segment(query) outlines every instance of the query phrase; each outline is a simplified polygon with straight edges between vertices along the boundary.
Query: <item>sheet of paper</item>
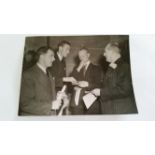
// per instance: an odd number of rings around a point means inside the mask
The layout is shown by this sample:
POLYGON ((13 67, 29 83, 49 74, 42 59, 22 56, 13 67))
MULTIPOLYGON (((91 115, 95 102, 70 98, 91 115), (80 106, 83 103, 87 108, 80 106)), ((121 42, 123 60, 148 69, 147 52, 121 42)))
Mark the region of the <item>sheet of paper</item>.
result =
POLYGON ((89 109, 94 102, 97 98, 98 97, 96 97, 91 93, 86 94, 84 97, 83 95, 83 100, 85 104, 87 109, 89 109))
POLYGON ((64 77, 63 80, 65 82, 73 82, 71 83, 77 82, 75 78, 73 77, 64 77))
POLYGON ((80 88, 76 88, 75 92, 76 90, 75 95, 75 102, 76 106, 78 106, 80 95, 82 89, 80 88))

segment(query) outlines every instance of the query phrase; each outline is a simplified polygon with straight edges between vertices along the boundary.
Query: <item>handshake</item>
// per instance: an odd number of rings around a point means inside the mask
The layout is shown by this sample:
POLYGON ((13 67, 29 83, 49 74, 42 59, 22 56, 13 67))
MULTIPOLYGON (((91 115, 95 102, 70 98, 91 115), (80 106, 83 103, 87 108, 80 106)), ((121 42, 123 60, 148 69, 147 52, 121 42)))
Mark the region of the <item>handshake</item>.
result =
POLYGON ((81 87, 82 88, 88 87, 89 85, 90 84, 86 81, 78 81, 73 77, 64 77, 63 80, 63 82, 71 82, 72 84, 72 85, 81 87))

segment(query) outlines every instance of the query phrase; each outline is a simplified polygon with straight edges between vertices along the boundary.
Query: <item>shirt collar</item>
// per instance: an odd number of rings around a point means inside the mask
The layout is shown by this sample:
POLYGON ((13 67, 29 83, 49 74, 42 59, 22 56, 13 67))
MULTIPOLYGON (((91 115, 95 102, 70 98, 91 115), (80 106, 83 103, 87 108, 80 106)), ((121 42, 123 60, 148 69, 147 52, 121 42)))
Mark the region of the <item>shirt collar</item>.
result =
POLYGON ((111 68, 116 69, 117 68, 117 64, 115 63, 110 63, 109 65, 111 68))
POLYGON ((41 64, 37 63, 37 65, 46 75, 47 73, 46 69, 41 65, 41 64))
POLYGON ((57 54, 57 55, 60 61, 64 60, 63 59, 63 58, 59 53, 58 51, 57 54))
POLYGON ((85 66, 86 71, 90 63, 90 61, 88 61, 85 65, 85 66))

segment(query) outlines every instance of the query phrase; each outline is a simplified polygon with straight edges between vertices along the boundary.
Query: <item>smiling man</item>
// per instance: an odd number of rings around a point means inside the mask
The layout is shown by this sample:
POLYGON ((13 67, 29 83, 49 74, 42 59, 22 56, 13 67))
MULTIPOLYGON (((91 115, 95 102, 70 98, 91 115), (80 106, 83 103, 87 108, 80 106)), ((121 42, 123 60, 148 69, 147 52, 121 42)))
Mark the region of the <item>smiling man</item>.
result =
POLYGON ((120 114, 137 113, 137 109, 134 97, 131 78, 131 73, 130 69, 129 64, 123 61, 122 56, 122 52, 117 42, 111 42, 113 43, 108 43, 105 48, 103 55, 106 59, 107 62, 109 62, 109 66, 105 76, 104 83, 103 87, 95 89, 91 92, 95 95, 100 97, 101 109, 102 114, 120 114))
POLYGON ((55 79, 56 90, 57 92, 61 90, 63 86, 64 82, 63 84, 63 77, 66 77, 66 64, 65 60, 68 56, 70 52, 71 46, 71 44, 67 41, 61 41, 58 45, 58 49, 56 53, 55 54, 55 60, 51 68, 50 66, 48 69, 49 71, 55 79))
POLYGON ((54 115, 55 110, 59 109, 61 103, 55 100, 56 98, 55 88, 55 84, 53 79, 51 75, 46 71, 47 67, 50 67, 55 59, 54 57, 54 53, 52 49, 47 47, 43 47, 39 48, 36 54, 37 63, 32 67, 23 73, 21 84, 21 88, 20 101, 19 115, 54 115), (54 107, 54 110, 52 110, 52 107, 54 107))
POLYGON ((79 50, 78 55, 80 62, 77 67, 74 68, 72 73, 71 76, 75 78, 77 80, 77 84, 76 82, 74 83, 73 81, 74 91, 72 95, 70 110, 73 115, 90 114, 99 114, 100 112, 99 106, 98 102, 95 102, 88 110, 86 107, 83 101, 83 96, 87 94, 86 92, 90 91, 95 88, 97 88, 100 86, 101 82, 101 71, 99 66, 93 64, 90 60, 90 53, 88 49, 87 48, 83 48, 79 50), (79 90, 79 97, 77 97, 78 92, 79 90))

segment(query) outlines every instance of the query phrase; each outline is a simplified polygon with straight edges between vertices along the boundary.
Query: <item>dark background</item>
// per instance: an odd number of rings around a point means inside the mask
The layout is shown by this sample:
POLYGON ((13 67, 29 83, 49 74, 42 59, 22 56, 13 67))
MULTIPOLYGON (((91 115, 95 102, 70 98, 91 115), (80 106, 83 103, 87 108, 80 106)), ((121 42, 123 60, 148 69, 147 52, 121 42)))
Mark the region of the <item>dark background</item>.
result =
POLYGON ((68 76, 71 72, 76 63, 77 54, 79 49, 84 46, 84 47, 88 48, 91 54, 91 56, 90 58, 93 63, 101 65, 101 66, 105 72, 106 71, 108 63, 107 63, 102 55, 102 54, 107 43, 113 41, 119 42, 120 46, 122 50, 122 54, 123 58, 126 62, 130 63, 129 50, 129 36, 127 35, 102 35, 98 36, 44 36, 26 37, 25 44, 25 49, 24 53, 26 53, 30 50, 38 51, 37 50, 38 48, 42 46, 49 46, 57 50, 57 46, 60 41, 63 40, 69 41, 71 44, 71 52, 67 58, 66 60, 67 70, 67 74, 68 76))

